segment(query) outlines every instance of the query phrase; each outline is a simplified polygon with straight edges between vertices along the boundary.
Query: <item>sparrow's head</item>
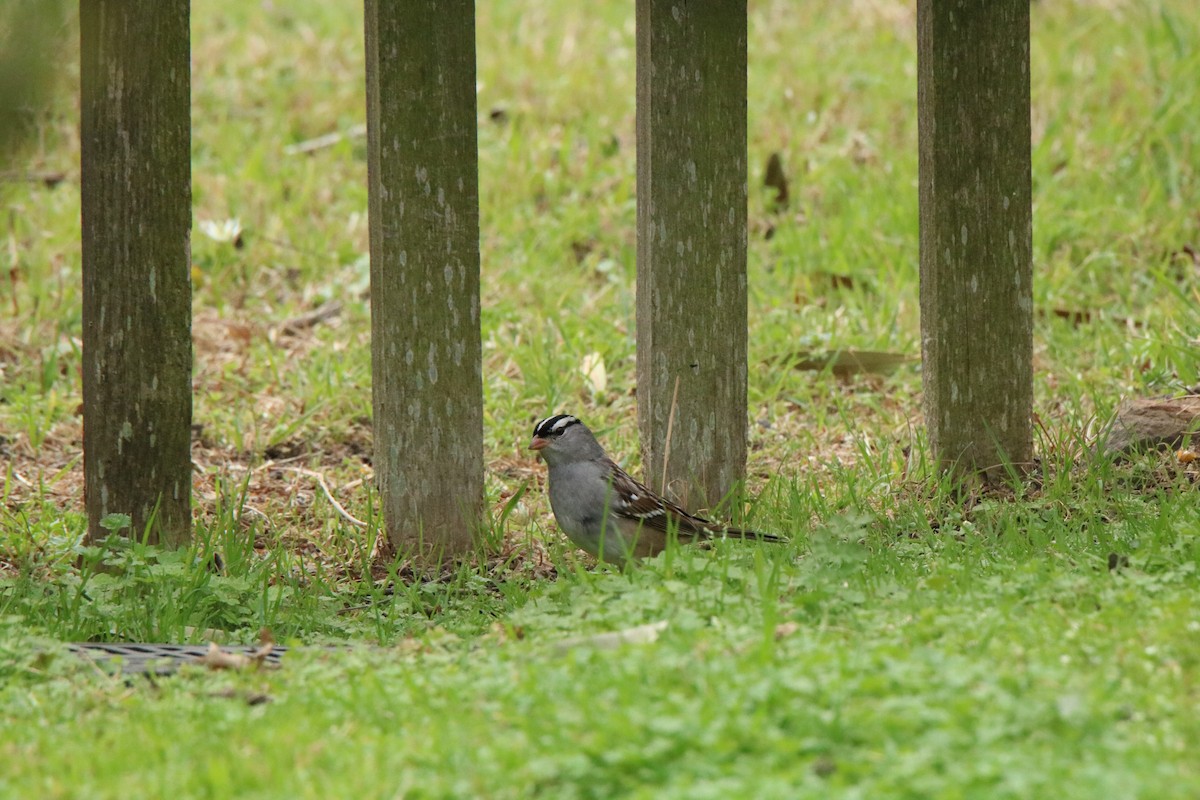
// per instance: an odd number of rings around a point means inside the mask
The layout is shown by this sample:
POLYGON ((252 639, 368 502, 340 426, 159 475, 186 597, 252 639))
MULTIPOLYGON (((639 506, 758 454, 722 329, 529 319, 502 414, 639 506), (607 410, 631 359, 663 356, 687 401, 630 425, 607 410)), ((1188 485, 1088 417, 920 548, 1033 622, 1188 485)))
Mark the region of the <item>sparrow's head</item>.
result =
POLYGON ((559 414, 540 420, 535 426, 529 448, 538 452, 551 465, 573 461, 598 458, 604 455, 603 450, 589 429, 577 418, 571 415, 559 414))

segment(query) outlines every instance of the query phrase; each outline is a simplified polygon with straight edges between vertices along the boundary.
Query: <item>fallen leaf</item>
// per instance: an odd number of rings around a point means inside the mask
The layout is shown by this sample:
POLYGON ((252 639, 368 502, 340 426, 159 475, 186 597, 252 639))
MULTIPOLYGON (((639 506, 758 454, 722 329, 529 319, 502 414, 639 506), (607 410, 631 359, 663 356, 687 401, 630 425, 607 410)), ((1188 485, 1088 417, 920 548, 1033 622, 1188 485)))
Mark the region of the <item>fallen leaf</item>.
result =
POLYGON ((607 386, 607 376, 605 363, 602 355, 596 351, 584 355, 580 365, 580 370, 588 390, 594 397, 603 394, 607 386))
POLYGON ((1050 316, 1067 321, 1074 327, 1079 327, 1085 324, 1089 324, 1095 321, 1107 321, 1119 326, 1129 328, 1142 328, 1144 323, 1135 319, 1117 316, 1113 316, 1088 310, 1076 310, 1061 308, 1055 308, 1048 311, 1044 309, 1038 309, 1038 316, 1042 318, 1050 316))
POLYGON ((571 242, 570 246, 574 259, 577 264, 582 263, 587 256, 595 250, 597 243, 594 239, 586 239, 584 240, 575 240, 571 242))
POLYGON ((837 350, 833 351, 799 351, 784 358, 790 361, 795 369, 802 370, 822 371, 827 369, 840 378, 858 374, 886 375, 892 372, 901 365, 918 362, 917 358, 901 354, 876 351, 854 350, 837 350))
POLYGON ((1175 450, 1180 449, 1186 437, 1200 433, 1200 395, 1187 395, 1174 398, 1140 398, 1128 401, 1122 405, 1109 429, 1101 435, 1098 450, 1110 455, 1127 455, 1135 452, 1165 447, 1175 450))
POLYGON ((202 220, 197 223, 197 227, 205 236, 214 241, 224 243, 234 243, 236 247, 242 236, 242 227, 239 219, 233 218, 220 221, 202 220))
POLYGON ((195 662, 214 670, 241 670, 250 665, 251 661, 249 656, 243 654, 226 651, 214 642, 210 642, 208 650, 204 655, 197 658, 195 662))
POLYGON ((1180 249, 1171 253, 1172 259, 1184 261, 1190 265, 1200 267, 1200 250, 1187 243, 1180 249))
POLYGON ((792 635, 802 628, 800 624, 794 621, 789 621, 776 625, 774 632, 774 636, 777 641, 792 635))
POLYGON ((777 210, 782 210, 788 207, 790 197, 788 180, 784 171, 781 157, 778 152, 773 152, 769 157, 766 167, 764 178, 764 187, 776 189, 776 194, 773 200, 773 204, 777 210))
POLYGON ((232 699, 243 700, 248 705, 252 706, 264 704, 273 701, 273 698, 265 692, 244 691, 230 687, 210 692, 207 696, 222 699, 232 699))
POLYGON ((265 628, 260 629, 259 638, 259 646, 249 657, 257 666, 261 667, 267 658, 275 648, 275 641, 272 633, 269 628, 265 628))
POLYGON ((240 653, 223 650, 216 642, 210 642, 207 652, 202 656, 196 658, 194 662, 214 670, 243 670, 251 667, 260 668, 277 665, 267 663, 267 659, 276 647, 271 634, 266 628, 260 634, 260 646, 249 654, 240 653))
POLYGON ((590 636, 576 637, 563 640, 556 644, 556 649, 561 652, 580 647, 589 647, 597 649, 614 649, 624 645, 633 644, 651 644, 658 640, 660 635, 668 626, 668 620, 659 621, 618 631, 602 633, 590 636))
POLYGON ((856 285, 856 281, 852 276, 824 271, 818 271, 813 273, 813 277, 825 283, 830 289, 837 290, 843 289, 850 290, 854 289, 856 285))

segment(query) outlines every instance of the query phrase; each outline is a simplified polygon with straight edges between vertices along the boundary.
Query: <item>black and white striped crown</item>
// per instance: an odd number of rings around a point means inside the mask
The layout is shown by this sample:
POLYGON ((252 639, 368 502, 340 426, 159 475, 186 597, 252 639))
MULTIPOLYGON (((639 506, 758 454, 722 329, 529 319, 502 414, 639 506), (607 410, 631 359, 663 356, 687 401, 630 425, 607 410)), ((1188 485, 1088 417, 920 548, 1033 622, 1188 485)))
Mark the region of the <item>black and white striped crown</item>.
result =
POLYGON ((571 415, 563 414, 559 414, 540 420, 535 426, 533 436, 541 438, 547 438, 559 436, 568 428, 573 425, 582 424, 579 419, 571 415))

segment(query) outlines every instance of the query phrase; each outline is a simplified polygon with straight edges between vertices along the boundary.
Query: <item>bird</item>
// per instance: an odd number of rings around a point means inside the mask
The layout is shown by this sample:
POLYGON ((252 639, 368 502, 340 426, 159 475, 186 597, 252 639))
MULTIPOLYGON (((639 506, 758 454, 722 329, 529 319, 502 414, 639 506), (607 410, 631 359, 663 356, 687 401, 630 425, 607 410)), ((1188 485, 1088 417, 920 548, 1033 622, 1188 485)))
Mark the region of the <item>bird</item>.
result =
POLYGON ((780 536, 722 525, 690 513, 660 496, 632 477, 608 456, 590 429, 572 414, 558 414, 538 421, 535 426, 529 448, 537 452, 547 463, 550 504, 558 525, 574 544, 602 561, 625 566, 645 557, 652 557, 665 549, 671 533, 685 543, 729 537, 770 542, 784 542, 780 536))

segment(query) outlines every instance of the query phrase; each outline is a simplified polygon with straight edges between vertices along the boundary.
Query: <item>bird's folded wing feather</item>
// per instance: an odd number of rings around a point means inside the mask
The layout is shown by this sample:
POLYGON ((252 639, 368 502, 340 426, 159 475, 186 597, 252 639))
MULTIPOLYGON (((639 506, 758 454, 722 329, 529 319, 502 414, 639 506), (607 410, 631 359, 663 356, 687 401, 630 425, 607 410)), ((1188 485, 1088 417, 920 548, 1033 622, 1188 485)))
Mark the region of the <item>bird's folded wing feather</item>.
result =
POLYGON ((615 463, 610 461, 608 465, 612 476, 612 486, 615 499, 613 511, 616 515, 639 522, 643 526, 665 532, 673 525, 679 533, 690 534, 701 538, 728 537, 758 540, 768 542, 786 542, 785 537, 722 525, 689 513, 678 506, 660 497, 619 468, 615 463))
POLYGON ((672 524, 679 532, 694 534, 706 537, 722 533, 722 527, 705 519, 688 513, 678 506, 660 497, 612 463, 611 468, 613 493, 615 498, 613 511, 616 515, 637 521, 644 526, 666 532, 672 524))

